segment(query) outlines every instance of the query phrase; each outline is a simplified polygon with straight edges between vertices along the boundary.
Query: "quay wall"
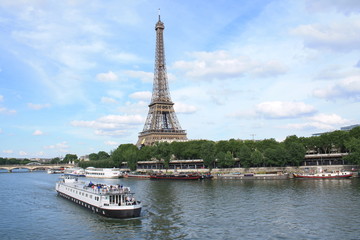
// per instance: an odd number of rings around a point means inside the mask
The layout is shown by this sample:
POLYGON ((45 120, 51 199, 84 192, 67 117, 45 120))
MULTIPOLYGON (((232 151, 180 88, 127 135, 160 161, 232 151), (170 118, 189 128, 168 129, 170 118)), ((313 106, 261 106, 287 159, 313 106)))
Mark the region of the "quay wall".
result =
MULTIPOLYGON (((317 165, 315 166, 310 166, 288 167, 263 167, 241 168, 215 168, 211 170, 212 175, 222 174, 245 173, 259 173, 257 174, 266 173, 275 173, 279 172, 292 174, 293 173, 303 173, 309 171, 316 171, 320 169, 330 171, 339 171, 343 170, 350 171, 354 170, 354 177, 358 176, 358 165, 317 165)), ((196 172, 205 173, 210 171, 206 168, 198 168, 196 169, 169 169, 166 171, 171 173, 175 172, 196 172)), ((149 170, 139 169, 138 172, 147 172, 151 171, 156 172, 160 172, 158 171, 164 172, 167 170, 163 169, 153 169, 149 170)), ((123 169, 125 171, 129 169, 123 169)))

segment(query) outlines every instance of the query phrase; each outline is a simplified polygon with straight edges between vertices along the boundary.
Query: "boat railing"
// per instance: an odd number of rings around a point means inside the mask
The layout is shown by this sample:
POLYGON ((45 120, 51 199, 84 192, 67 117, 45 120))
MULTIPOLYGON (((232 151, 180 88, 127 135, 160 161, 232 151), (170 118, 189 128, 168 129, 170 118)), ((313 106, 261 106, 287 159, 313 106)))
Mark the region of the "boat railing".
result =
POLYGON ((106 195, 117 194, 130 194, 131 192, 129 187, 117 186, 118 185, 112 186, 114 185, 107 186, 109 185, 93 184, 94 185, 89 184, 89 185, 83 187, 83 189, 90 192, 95 193, 106 195))

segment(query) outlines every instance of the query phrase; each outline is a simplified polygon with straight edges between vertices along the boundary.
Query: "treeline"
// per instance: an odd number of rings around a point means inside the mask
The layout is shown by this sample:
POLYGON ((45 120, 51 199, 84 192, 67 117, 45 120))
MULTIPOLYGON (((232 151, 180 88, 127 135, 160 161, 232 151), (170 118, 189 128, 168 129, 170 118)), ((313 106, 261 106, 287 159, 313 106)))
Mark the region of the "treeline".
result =
POLYGON ((31 160, 27 159, 22 159, 8 158, 4 158, 0 157, 0 165, 24 165, 29 163, 32 162, 31 160))
POLYGON ((171 142, 173 143, 161 142, 157 143, 152 146, 145 146, 139 149, 133 144, 123 144, 109 154, 102 152, 89 154, 90 161, 86 162, 79 162, 79 166, 85 168, 89 166, 100 167, 119 167, 122 162, 126 162, 131 170, 135 170, 138 161, 163 160, 166 169, 169 165, 169 161, 179 159, 183 160, 188 159, 203 159, 205 166, 212 169, 216 160, 216 165, 220 167, 231 167, 235 164, 235 159, 239 159, 241 167, 264 167, 287 166, 299 166, 302 162, 306 153, 312 154, 335 153, 351 153, 344 158, 350 163, 356 164, 360 164, 360 126, 349 131, 336 131, 323 134, 319 136, 305 137, 289 136, 282 142, 278 142, 274 139, 267 139, 259 141, 244 140, 239 140, 231 139, 227 141, 220 141, 216 142, 207 140, 197 140, 185 142, 171 142))

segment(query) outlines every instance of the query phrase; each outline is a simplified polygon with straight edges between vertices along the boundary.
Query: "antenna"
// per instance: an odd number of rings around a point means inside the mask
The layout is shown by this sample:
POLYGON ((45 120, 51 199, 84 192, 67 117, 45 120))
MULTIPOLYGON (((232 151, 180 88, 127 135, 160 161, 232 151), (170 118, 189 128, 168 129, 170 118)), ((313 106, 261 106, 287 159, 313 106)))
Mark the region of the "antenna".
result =
POLYGON ((160 7, 158 10, 159 20, 160 22, 160 7))
POLYGON ((252 136, 252 140, 255 141, 254 136, 256 136, 256 134, 249 134, 252 136))

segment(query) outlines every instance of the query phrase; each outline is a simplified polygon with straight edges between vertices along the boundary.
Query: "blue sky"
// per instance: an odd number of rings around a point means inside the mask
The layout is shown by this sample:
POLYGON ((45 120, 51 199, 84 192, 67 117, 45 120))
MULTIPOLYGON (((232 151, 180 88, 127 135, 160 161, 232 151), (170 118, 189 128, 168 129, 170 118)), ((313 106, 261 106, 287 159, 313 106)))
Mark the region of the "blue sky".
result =
POLYGON ((167 69, 172 99, 182 128, 186 130, 189 139, 208 139, 213 140, 274 138, 280 142, 290 135, 309 136, 314 133, 329 131, 360 122, 360 0, 298 0, 242 0, 186 1, 146 0, 130 1, 70 0, 66 1, 36 0, 0 0, 0 157, 60 157, 70 153, 80 156, 94 152, 115 150, 119 144, 136 143, 139 133, 143 128, 151 98, 155 51, 155 24, 158 18, 158 8, 161 8, 161 19, 165 25, 164 35, 167 69))

